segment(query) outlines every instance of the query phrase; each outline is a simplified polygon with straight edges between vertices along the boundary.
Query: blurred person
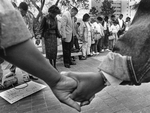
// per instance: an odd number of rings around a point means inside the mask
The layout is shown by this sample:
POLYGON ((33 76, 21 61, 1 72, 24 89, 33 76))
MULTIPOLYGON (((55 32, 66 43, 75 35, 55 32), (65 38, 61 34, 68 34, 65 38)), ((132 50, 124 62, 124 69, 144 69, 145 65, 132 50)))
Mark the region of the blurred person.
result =
POLYGON ((114 21, 112 25, 110 27, 109 31, 111 34, 109 37, 109 49, 112 50, 113 50, 113 48, 115 44, 115 43, 118 39, 118 35, 117 34, 119 30, 119 24, 118 26, 117 21, 114 21))
POLYGON ((71 53, 73 38, 74 22, 74 18, 77 13, 78 13, 78 9, 75 7, 74 7, 69 11, 64 12, 63 16, 62 14, 61 25, 61 29, 62 41, 63 55, 64 65, 66 68, 70 68, 70 65, 76 65, 76 63, 72 61, 71 60, 71 53))
POLYGON ((125 23, 125 32, 127 32, 130 26, 131 22, 131 18, 129 17, 127 17, 125 23))
POLYGON ((98 21, 97 18, 93 24, 94 30, 93 29, 94 34, 93 32, 93 37, 95 41, 95 45, 94 43, 93 47, 94 45, 93 49, 95 54, 98 55, 99 55, 98 49, 97 49, 99 41, 100 37, 101 39, 100 32, 100 26, 98 25, 98 21))
POLYGON ((43 18, 41 22, 39 32, 44 39, 46 53, 46 57, 49 61, 52 66, 56 69, 57 69, 56 67, 57 51, 57 38, 61 38, 61 36, 58 29, 57 18, 55 17, 59 14, 61 14, 61 12, 59 8, 55 5, 52 5, 48 10, 48 14, 45 16, 43 18))
POLYGON ((91 18, 90 22, 92 27, 92 31, 91 44, 91 54, 94 55, 96 54, 95 49, 96 44, 95 41, 95 24, 94 26, 95 22, 94 18, 91 18))
POLYGON ((125 28, 125 24, 123 18, 123 14, 120 14, 118 19, 117 20, 119 25, 118 38, 123 34, 124 34, 125 28))
POLYGON ((91 56, 91 50, 90 52, 91 47, 91 43, 92 31, 92 27, 89 21, 90 21, 90 18, 89 13, 88 15, 87 13, 83 15, 83 17, 82 22, 83 20, 82 25, 81 31, 82 43, 82 56, 81 60, 86 60, 87 56, 91 56))
POLYGON ((104 42, 103 40, 104 44, 103 42, 104 46, 104 49, 107 50, 109 49, 109 39, 108 38, 110 34, 109 29, 110 28, 110 24, 108 20, 110 19, 108 18, 110 17, 106 16, 105 15, 103 24, 104 28, 104 42))
POLYGON ((78 30, 79 26, 77 24, 77 19, 78 18, 74 17, 74 35, 75 33, 74 40, 74 45, 75 49, 74 52, 79 52, 79 48, 80 49, 78 40, 79 36, 79 31, 78 30))
POLYGON ((18 7, 18 9, 20 12, 25 22, 27 27, 30 31, 32 35, 32 39, 34 37, 34 33, 33 28, 34 30, 34 24, 33 26, 34 22, 34 16, 30 13, 28 9, 29 9, 28 4, 25 2, 21 2, 18 7))
POLYGON ((103 47, 104 39, 104 34, 105 36, 104 31, 104 27, 102 26, 103 20, 103 18, 101 17, 97 17, 98 23, 99 28, 97 29, 100 31, 97 31, 101 34, 98 36, 100 36, 98 40, 97 49, 97 50, 99 53, 104 51, 103 47))

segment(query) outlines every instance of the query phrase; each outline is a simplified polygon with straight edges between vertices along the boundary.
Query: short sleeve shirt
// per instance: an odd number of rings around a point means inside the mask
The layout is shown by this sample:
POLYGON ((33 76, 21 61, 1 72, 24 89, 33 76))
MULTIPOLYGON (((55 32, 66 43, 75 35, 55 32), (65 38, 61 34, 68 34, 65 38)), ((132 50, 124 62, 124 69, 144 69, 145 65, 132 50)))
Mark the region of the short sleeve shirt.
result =
POLYGON ((31 38, 31 36, 30 32, 27 28, 25 23, 19 11, 14 8, 9 0, 0 0, 0 49, 4 49, 14 45, 16 45, 22 42, 26 41, 31 38))

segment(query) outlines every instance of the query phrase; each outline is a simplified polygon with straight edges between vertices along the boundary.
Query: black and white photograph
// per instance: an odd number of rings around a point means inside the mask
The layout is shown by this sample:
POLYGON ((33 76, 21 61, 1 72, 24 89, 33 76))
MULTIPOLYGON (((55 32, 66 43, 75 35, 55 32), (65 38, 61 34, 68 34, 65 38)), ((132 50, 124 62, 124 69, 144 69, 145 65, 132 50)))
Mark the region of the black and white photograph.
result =
POLYGON ((0 113, 149 113, 150 111, 150 28, 150 0, 0 0, 0 113))

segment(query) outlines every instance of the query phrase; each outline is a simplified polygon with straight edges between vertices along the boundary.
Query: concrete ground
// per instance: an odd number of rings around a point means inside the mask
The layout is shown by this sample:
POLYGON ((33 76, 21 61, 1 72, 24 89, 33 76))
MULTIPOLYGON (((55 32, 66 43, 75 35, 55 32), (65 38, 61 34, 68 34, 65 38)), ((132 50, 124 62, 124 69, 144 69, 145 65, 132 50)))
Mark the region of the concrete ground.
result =
MULTIPOLYGON (((91 103, 90 105, 83 107, 82 108, 82 112, 80 113, 150 113, 150 83, 146 83, 148 84, 143 84, 140 86, 111 86, 107 87, 103 90, 101 92, 97 93, 95 98, 91 103)), ((77 111, 59 102, 55 97, 51 91, 48 87, 43 90, 30 96, 23 99, 11 105, 6 101, 0 97, 0 113, 78 113, 77 111)), ((68 70, 75 71, 86 72, 90 71, 94 72, 98 71, 97 67, 102 59, 107 53, 102 53, 98 56, 92 57, 87 59, 83 61, 79 61, 77 57, 76 61, 77 65, 72 66, 70 67, 72 68, 68 69, 63 66, 63 62, 62 59, 59 59, 57 65, 59 71, 70 71, 68 70)))

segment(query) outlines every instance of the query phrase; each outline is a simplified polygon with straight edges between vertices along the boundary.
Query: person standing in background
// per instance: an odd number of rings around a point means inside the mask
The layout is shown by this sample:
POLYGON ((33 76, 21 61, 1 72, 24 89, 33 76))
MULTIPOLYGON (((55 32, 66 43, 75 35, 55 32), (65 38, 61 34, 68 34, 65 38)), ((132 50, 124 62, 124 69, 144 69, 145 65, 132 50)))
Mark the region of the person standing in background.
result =
POLYGON ((100 33, 100 37, 98 43, 98 44, 97 47, 98 45, 97 49, 99 53, 104 51, 103 47, 104 33, 104 27, 102 26, 103 18, 101 17, 97 17, 99 29, 98 33, 99 32, 100 33))
POLYGON ((103 27, 104 25, 104 33, 105 37, 104 35, 104 40, 103 43, 104 41, 103 45, 104 43, 104 48, 106 51, 109 47, 109 42, 108 38, 110 34, 109 30, 110 26, 110 23, 108 21, 109 17, 107 16, 105 16, 104 20, 103 24, 104 23, 103 27))
POLYGON ((91 43, 92 31, 92 27, 89 21, 90 21, 90 18, 89 13, 88 15, 87 13, 83 15, 83 17, 82 22, 83 20, 81 35, 83 44, 82 42, 82 56, 81 60, 86 60, 87 56, 91 56, 91 49, 90 51, 91 47, 91 43))
POLYGON ((32 38, 34 37, 33 25, 34 21, 34 17, 30 12, 29 14, 28 8, 28 4, 25 2, 21 2, 18 7, 18 9, 20 12, 25 22, 27 27, 31 33, 32 35, 31 39, 32 38))
POLYGON ((125 32, 127 32, 131 23, 131 18, 129 17, 127 17, 125 23, 125 32))
POLYGON ((74 40, 74 44, 75 48, 74 52, 79 52, 79 48, 80 50, 79 45, 78 39, 79 37, 78 27, 79 27, 77 24, 77 19, 78 18, 74 17, 74 35, 75 33, 74 40))
POLYGON ((118 35, 117 34, 119 30, 119 26, 117 21, 114 21, 112 25, 111 25, 109 30, 111 34, 109 37, 109 46, 110 50, 113 50, 115 43, 118 39, 118 35))
POLYGON ((92 27, 92 31, 91 44, 91 55, 95 55, 96 54, 95 49, 95 44, 96 46, 95 39, 95 24, 94 26, 95 21, 94 18, 91 18, 90 22, 92 27))
POLYGON ((61 38, 61 36, 58 29, 57 18, 55 17, 59 14, 61 14, 61 12, 59 8, 55 5, 53 5, 48 9, 48 13, 50 14, 47 15, 42 19, 39 31, 41 35, 41 37, 45 38, 44 39, 45 45, 46 54, 46 58, 49 59, 50 64, 56 69, 57 69, 56 66, 57 50, 57 37, 60 38, 61 38))
POLYGON ((77 13, 78 13, 78 9, 75 7, 73 7, 70 11, 66 11, 62 16, 61 23, 61 29, 62 41, 63 55, 64 65, 66 68, 70 68, 70 65, 76 65, 75 63, 71 61, 71 53, 73 37, 74 23, 74 18, 77 13))
POLYGON ((123 18, 123 14, 120 14, 118 19, 117 20, 119 25, 118 38, 124 33, 125 29, 125 24, 123 18))

